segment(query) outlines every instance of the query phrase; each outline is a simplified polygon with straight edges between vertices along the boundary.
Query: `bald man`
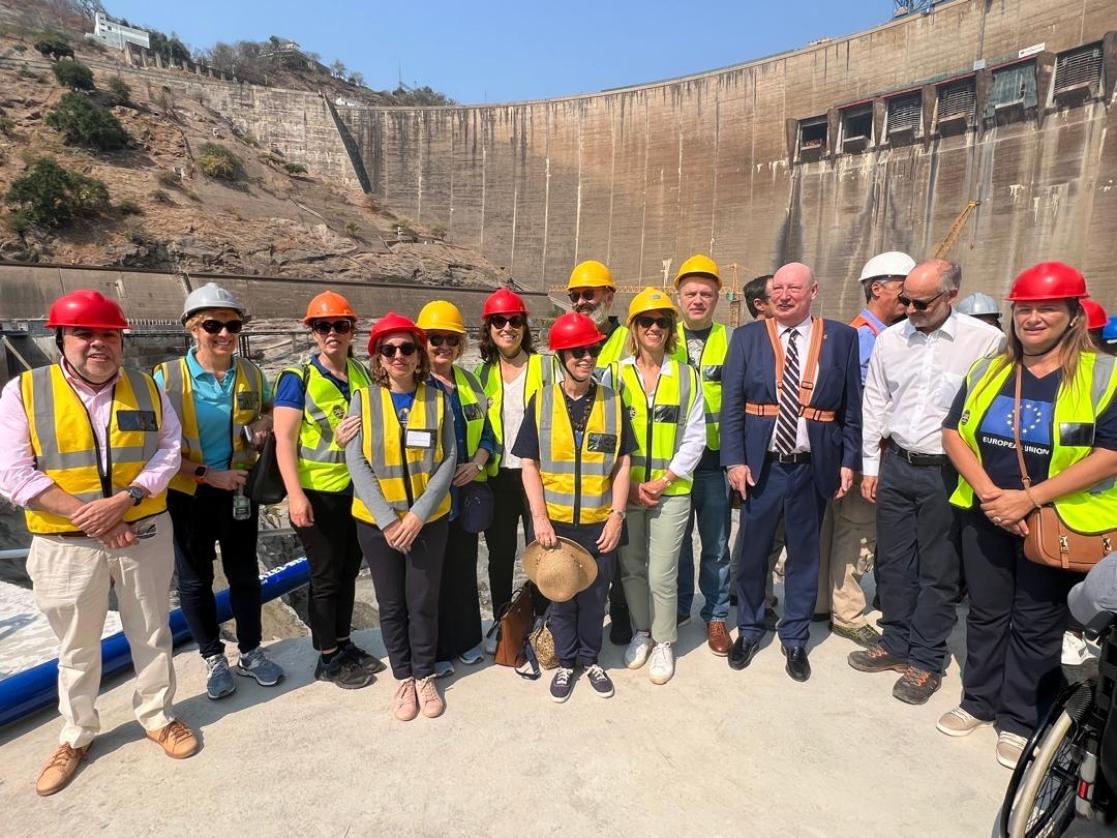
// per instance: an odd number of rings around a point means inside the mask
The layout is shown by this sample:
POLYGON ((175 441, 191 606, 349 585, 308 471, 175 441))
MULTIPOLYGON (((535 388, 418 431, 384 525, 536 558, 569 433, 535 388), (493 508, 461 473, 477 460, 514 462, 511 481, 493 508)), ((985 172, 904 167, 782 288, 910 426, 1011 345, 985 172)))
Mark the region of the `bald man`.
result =
POLYGON ((819 292, 812 270, 802 263, 790 263, 777 270, 769 285, 769 319, 748 324, 734 331, 723 371, 723 402, 721 416, 722 465, 727 468, 730 485, 744 497, 739 530, 740 565, 737 578, 738 634, 729 656, 730 667, 739 670, 747 667, 758 650, 765 631, 765 578, 776 528, 783 521, 786 540, 784 615, 777 628, 790 678, 805 682, 811 675, 806 646, 817 593, 820 555, 819 531, 828 499, 844 497, 860 464, 861 429, 859 345, 856 331, 845 324, 812 317, 810 309, 819 292))

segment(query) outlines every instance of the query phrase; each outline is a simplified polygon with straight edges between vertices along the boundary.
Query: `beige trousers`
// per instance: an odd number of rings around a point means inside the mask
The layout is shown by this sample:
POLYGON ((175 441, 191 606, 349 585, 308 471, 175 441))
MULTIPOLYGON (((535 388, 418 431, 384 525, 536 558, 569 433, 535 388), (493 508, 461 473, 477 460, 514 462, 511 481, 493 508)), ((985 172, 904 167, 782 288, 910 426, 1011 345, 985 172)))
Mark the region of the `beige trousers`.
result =
POLYGON ((65 722, 59 741, 76 748, 88 745, 100 730, 96 703, 101 681, 101 638, 108 609, 110 586, 115 587, 123 629, 129 644, 136 676, 133 706, 136 717, 146 731, 158 730, 173 721, 172 709, 175 686, 171 635, 168 618, 173 561, 171 519, 166 513, 148 519, 158 527, 155 535, 123 550, 109 550, 94 539, 34 536, 27 563, 37 603, 59 640, 59 710, 65 722))
POLYGON ((658 643, 674 643, 677 638, 677 591, 679 555, 691 507, 690 495, 663 496, 655 508, 629 505, 626 514, 628 544, 620 548, 620 573, 634 631, 649 631, 653 640, 658 643))
POLYGON ((862 497, 860 476, 856 476, 849 491, 842 499, 828 503, 820 532, 820 572, 818 592, 815 609, 816 614, 831 613, 831 622, 838 627, 856 629, 868 624, 864 614, 867 604, 866 597, 860 583, 863 576, 871 567, 876 543, 875 520, 875 506, 862 497))

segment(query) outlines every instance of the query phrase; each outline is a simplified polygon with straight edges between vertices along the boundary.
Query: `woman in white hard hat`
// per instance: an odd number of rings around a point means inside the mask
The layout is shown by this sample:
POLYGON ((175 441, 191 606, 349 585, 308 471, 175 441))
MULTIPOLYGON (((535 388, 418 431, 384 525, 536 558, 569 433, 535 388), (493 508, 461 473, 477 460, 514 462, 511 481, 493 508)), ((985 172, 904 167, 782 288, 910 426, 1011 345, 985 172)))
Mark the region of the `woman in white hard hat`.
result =
POLYGON ((256 555, 259 507, 243 493, 244 482, 271 427, 271 394, 264 372, 255 364, 238 354, 238 337, 247 318, 246 310, 230 292, 212 282, 189 294, 181 320, 195 343, 183 358, 158 364, 153 374, 177 412, 182 424, 182 463, 168 490, 168 507, 173 523, 179 600, 190 631, 207 666, 207 696, 216 700, 236 691, 219 631, 213 586, 216 545, 220 544, 223 569, 227 578, 240 655, 234 670, 264 686, 275 686, 283 676, 283 670, 262 652, 260 579, 256 555))

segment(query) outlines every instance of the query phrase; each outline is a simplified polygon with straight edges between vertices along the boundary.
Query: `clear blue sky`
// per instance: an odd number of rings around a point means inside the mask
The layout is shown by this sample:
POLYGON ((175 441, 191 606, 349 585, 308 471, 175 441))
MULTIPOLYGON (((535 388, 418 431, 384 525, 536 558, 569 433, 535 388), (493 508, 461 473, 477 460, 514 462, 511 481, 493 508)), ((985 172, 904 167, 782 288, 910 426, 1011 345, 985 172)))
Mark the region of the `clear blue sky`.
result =
POLYGON ((888 21, 893 6, 890 0, 710 0, 696 3, 630 0, 505 1, 501 0, 431 0, 415 3, 389 3, 352 0, 103 0, 110 13, 178 36, 192 48, 208 47, 216 41, 263 40, 273 34, 293 39, 328 63, 340 58, 350 70, 359 70, 373 89, 394 88, 401 69, 405 84, 428 85, 463 103, 497 102, 580 93, 679 76, 736 63, 803 46, 820 37, 844 35, 888 21))

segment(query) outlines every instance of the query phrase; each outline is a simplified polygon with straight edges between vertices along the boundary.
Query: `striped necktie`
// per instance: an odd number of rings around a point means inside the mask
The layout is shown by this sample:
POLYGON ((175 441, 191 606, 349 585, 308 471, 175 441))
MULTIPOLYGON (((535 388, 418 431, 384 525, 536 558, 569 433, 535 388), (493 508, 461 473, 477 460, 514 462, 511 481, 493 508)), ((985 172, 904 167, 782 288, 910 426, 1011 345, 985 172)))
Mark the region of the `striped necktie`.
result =
POLYGON ((782 388, 777 419, 776 440, 776 452, 785 455, 791 454, 796 446, 799 405, 799 388, 800 382, 799 359, 797 342, 798 332, 793 328, 788 328, 783 332, 787 339, 787 348, 782 380, 782 388))

